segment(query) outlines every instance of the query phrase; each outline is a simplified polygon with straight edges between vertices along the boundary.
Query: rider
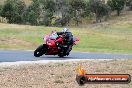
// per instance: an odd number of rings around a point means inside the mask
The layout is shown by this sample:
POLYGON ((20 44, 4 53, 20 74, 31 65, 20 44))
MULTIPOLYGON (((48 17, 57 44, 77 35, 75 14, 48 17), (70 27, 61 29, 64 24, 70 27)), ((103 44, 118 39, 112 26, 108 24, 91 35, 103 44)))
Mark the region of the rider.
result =
POLYGON ((63 32, 57 32, 58 37, 59 36, 56 40, 56 43, 58 47, 63 48, 64 48, 62 44, 61 46, 62 41, 66 42, 65 43, 66 46, 67 44, 67 48, 66 53, 69 54, 70 50, 71 47, 72 49, 73 41, 73 36, 71 32, 70 33, 69 29, 65 28, 61 31, 63 32), (62 39, 62 37, 63 37, 63 38, 62 39), (63 39, 65 40, 62 40, 63 39))
MULTIPOLYGON (((64 28, 60 34, 62 34, 65 40, 65 41, 68 45, 73 43, 73 36, 71 32, 68 30, 70 29, 64 28)), ((57 32, 57 34, 58 34, 58 33, 57 32)))

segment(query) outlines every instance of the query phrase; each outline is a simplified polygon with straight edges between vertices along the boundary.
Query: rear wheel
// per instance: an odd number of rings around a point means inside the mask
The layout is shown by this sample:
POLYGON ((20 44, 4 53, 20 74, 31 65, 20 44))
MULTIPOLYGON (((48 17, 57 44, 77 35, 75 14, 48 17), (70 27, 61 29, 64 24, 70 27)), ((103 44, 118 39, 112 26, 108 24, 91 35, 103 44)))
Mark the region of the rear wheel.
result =
POLYGON ((57 55, 60 57, 64 57, 65 56, 64 52, 61 52, 57 55))
POLYGON ((66 55, 62 54, 58 54, 59 57, 64 57, 66 55))
POLYGON ((47 48, 42 45, 40 45, 34 52, 34 56, 37 57, 39 57, 43 55, 46 49, 47 48))

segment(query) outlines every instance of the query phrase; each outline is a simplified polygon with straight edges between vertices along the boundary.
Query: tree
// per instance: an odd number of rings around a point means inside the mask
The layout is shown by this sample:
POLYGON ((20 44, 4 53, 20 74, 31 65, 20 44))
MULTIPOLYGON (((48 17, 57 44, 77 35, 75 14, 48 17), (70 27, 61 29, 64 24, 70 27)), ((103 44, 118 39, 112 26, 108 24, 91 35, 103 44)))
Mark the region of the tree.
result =
POLYGON ((24 23, 24 13, 26 9, 26 5, 25 2, 20 0, 21 1, 18 0, 15 4, 15 11, 14 22, 20 24, 24 23))
POLYGON ((126 0, 126 5, 130 8, 128 9, 132 10, 132 0, 126 0))
POLYGON ((24 20, 25 22, 30 24, 33 25, 38 25, 39 23, 38 22, 40 14, 40 6, 39 8, 40 4, 39 6, 39 0, 33 0, 33 1, 30 6, 29 6, 24 14, 24 20))
POLYGON ((100 0, 90 0, 89 4, 90 2, 90 6, 91 12, 93 12, 94 13, 96 18, 96 22, 101 22, 101 20, 104 16, 108 16, 109 14, 110 9, 109 8, 107 5, 100 0))
POLYGON ((12 1, 8 0, 5 2, 5 3, 1 12, 1 16, 4 17, 6 17, 9 21, 9 23, 13 23, 14 9, 14 7, 12 1))
POLYGON ((116 10, 117 12, 118 17, 119 16, 121 12, 121 10, 123 10, 126 0, 108 0, 107 4, 111 7, 112 10, 116 10))
POLYGON ((74 18, 73 19, 75 20, 77 27, 81 21, 80 20, 81 17, 84 12, 85 7, 86 5, 85 6, 85 1, 83 0, 70 0, 69 2, 71 3, 69 3, 71 6, 71 10, 74 18))
POLYGON ((129 6, 132 1, 132 0, 126 0, 126 6, 129 6))
POLYGON ((45 22, 43 24, 47 26, 51 26, 52 18, 53 14, 50 10, 46 10, 44 16, 43 22, 45 22))
POLYGON ((55 25, 58 26, 62 25, 60 26, 66 26, 69 22, 72 17, 72 12, 70 6, 68 2, 68 0, 56 0, 55 3, 55 9, 56 7, 55 12, 55 17, 57 17, 55 21, 55 25))
POLYGON ((130 3, 129 9, 130 8, 131 11, 132 9, 132 0, 130 3))
POLYGON ((1 4, 0 7, 0 17, 1 15, 3 6, 1 4))
POLYGON ((89 1, 85 1, 85 5, 84 12, 82 15, 82 17, 91 17, 92 14, 89 1))
POLYGON ((2 18, 3 17, 6 17, 9 21, 9 23, 22 23, 23 21, 23 13, 25 9, 26 6, 24 2, 19 0, 7 0, 3 6, 1 13, 2 18))
POLYGON ((42 11, 44 13, 40 13, 43 15, 43 24, 47 26, 50 26, 53 18, 53 15, 55 11, 55 4, 54 0, 41 0, 40 3, 41 3, 42 11))

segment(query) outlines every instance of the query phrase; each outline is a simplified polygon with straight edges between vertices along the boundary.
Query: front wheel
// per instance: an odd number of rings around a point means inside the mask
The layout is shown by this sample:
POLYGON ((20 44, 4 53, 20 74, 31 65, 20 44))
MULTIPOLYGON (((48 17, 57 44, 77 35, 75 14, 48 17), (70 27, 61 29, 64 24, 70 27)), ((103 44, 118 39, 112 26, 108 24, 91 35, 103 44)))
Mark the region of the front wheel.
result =
POLYGON ((41 45, 34 51, 34 55, 35 57, 39 57, 42 56, 44 53, 44 47, 45 46, 41 45))

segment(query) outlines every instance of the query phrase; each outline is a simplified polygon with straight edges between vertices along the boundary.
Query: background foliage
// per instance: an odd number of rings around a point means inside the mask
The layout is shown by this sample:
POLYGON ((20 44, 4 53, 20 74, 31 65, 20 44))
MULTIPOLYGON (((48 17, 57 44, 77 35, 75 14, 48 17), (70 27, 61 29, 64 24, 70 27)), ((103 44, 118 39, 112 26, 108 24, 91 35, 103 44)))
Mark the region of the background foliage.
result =
POLYGON ((71 21, 74 21, 75 25, 77 25, 78 26, 81 22, 82 24, 82 19, 85 19, 90 17, 95 18, 95 21, 98 22, 103 22, 101 21, 105 18, 106 19, 110 16, 112 11, 117 11, 117 15, 119 16, 126 5, 131 11, 132 9, 132 0, 31 0, 33 1, 29 4, 26 4, 25 1, 21 0, 6 0, 4 4, 0 5, 0 16, 6 18, 8 21, 8 23, 25 24, 36 25, 55 26, 64 26, 68 25, 71 21))

